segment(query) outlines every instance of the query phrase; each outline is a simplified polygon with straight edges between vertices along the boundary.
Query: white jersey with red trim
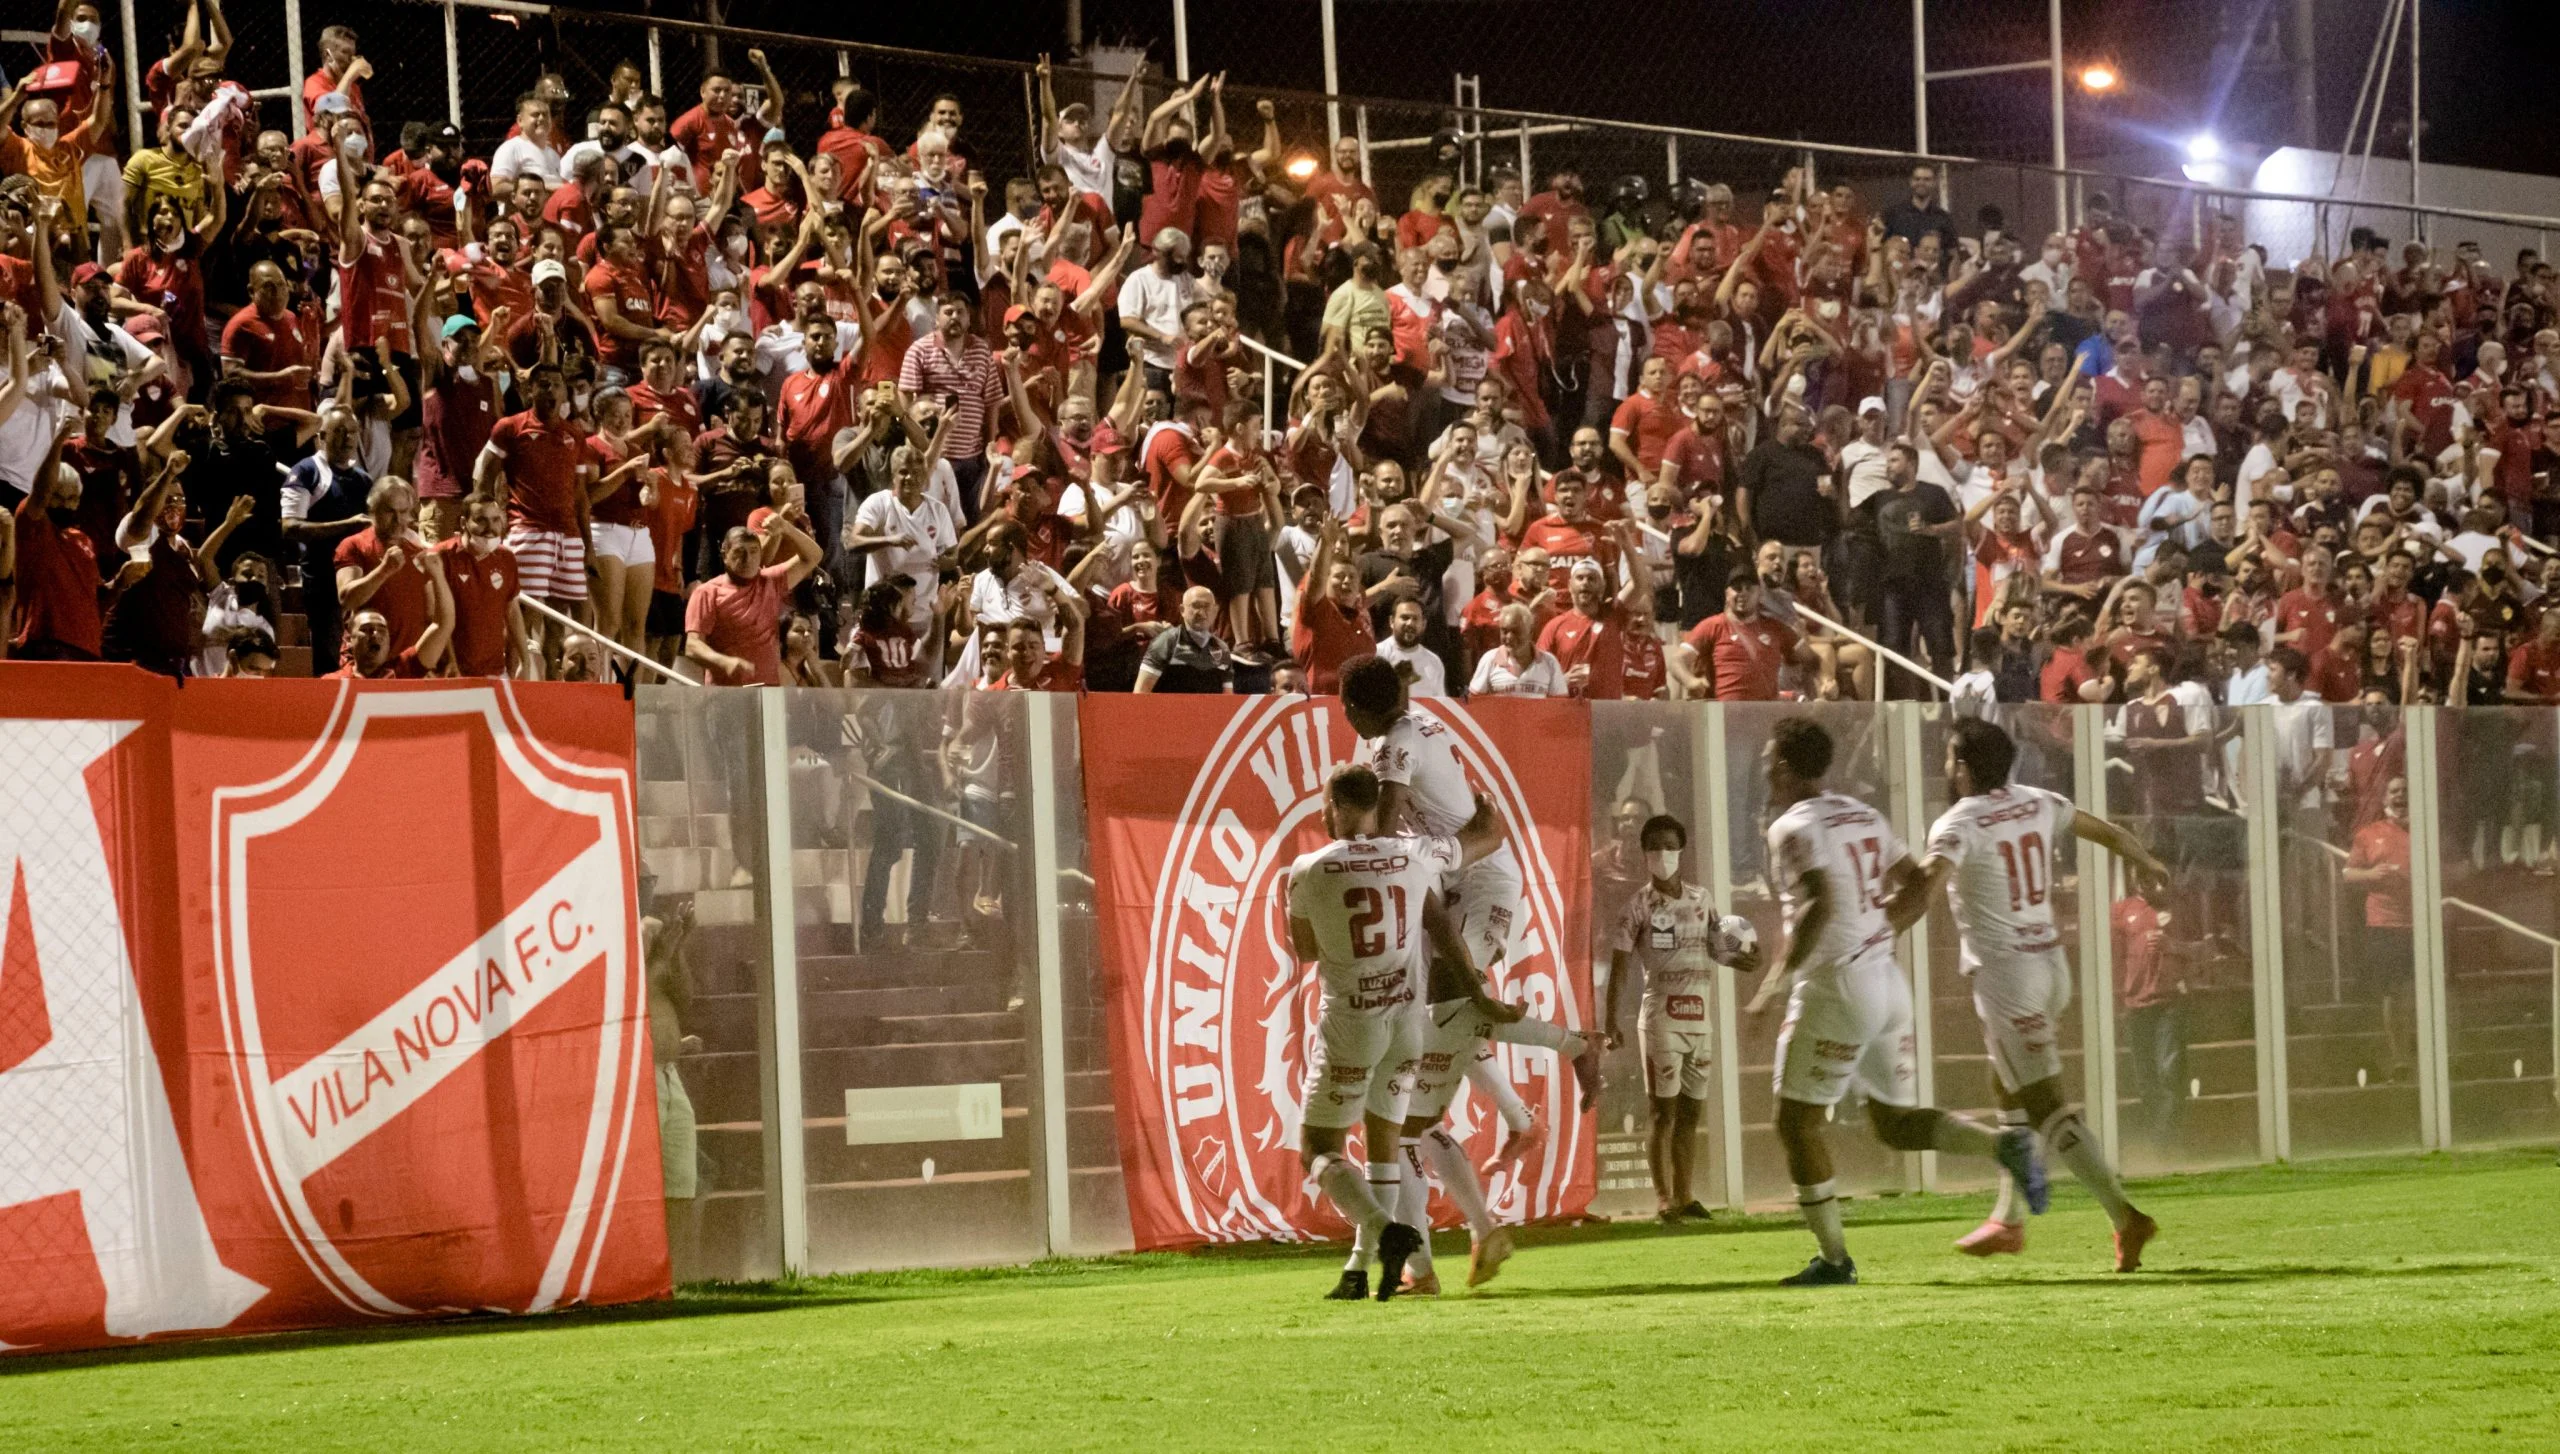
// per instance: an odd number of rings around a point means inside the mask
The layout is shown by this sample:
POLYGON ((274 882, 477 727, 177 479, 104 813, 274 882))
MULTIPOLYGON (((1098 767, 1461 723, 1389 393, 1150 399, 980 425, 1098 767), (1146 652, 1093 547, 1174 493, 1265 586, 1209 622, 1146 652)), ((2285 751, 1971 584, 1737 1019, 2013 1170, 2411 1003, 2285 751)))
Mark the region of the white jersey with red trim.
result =
POLYGON ((1801 882, 1808 873, 1822 873, 1826 882, 1827 912, 1814 948, 1801 959, 1801 978, 1807 982, 1826 980, 1876 954, 1889 951, 1894 936, 1885 912, 1887 871, 1908 852, 1889 822, 1865 801, 1827 791, 1794 803, 1766 831, 1770 862, 1778 883, 1784 922, 1792 939, 1809 905, 1801 882))
POLYGON ((1454 839, 1398 834, 1338 840, 1301 856, 1291 868, 1287 891, 1290 917, 1310 924, 1316 941, 1327 1011, 1341 1009, 1363 1014, 1381 1013, 1415 1001, 1423 988, 1428 952, 1422 920, 1425 899, 1461 864, 1462 853, 1454 839))
POLYGON ((1948 898, 1961 937, 1961 971, 1970 975, 1991 957, 2045 953, 2061 945, 2052 907, 2055 858, 2075 819, 2073 803, 2057 794, 2031 786, 2013 785, 1960 799, 1937 820, 1927 840, 1926 856, 1949 863, 1948 898))
MULTIPOLYGON (((1475 789, 1457 755, 1457 735, 1441 720, 1408 711, 1378 737, 1361 740, 1359 755, 1383 783, 1402 785, 1405 822, 1391 827, 1428 836, 1453 836, 1475 816, 1475 789)), ((1506 840, 1478 863, 1494 863, 1496 874, 1510 863, 1511 849, 1506 840)))

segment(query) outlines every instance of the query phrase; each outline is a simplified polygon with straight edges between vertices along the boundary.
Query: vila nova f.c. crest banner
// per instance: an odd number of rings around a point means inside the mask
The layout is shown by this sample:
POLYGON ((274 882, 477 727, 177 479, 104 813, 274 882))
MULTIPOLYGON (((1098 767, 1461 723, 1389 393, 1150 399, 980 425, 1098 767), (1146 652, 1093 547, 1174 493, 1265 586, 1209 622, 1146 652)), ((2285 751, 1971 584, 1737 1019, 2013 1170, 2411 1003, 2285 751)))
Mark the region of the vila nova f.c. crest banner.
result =
POLYGON ((166 682, 121 668, 8 666, 0 713, 0 1031, 0 1347, 55 1349, 167 1334, 263 1330, 470 1310, 524 1311, 655 1296, 668 1286, 645 990, 633 900, 632 717, 611 688, 467 682, 410 684, 166 682))
MULTIPOLYGON (((1306 1179, 1298 1158, 1306 1073, 1321 997, 1315 973, 1290 952, 1285 877, 1290 863, 1325 840, 1320 808, 1327 773, 1358 758, 1358 739, 1334 698, 1085 697, 1079 722, 1099 935, 1108 985, 1111 1065, 1120 1145, 1135 1243, 1142 1250, 1227 1241, 1343 1236, 1348 1230, 1306 1179)), ((1495 802, 1524 884, 1507 959, 1488 976, 1494 996, 1577 1030, 1592 1024, 1588 915, 1589 722, 1585 703, 1518 700, 1417 702, 1413 710, 1445 724, 1472 785, 1495 802)), ((1586 1209, 1595 1190, 1594 1121, 1580 1110, 1572 1071, 1549 1052, 1497 1044, 1498 1063, 1549 1133, 1518 1173, 1497 1170, 1486 1186, 1496 1216, 1511 1222, 1571 1217, 1586 1209)), ((1453 1105, 1448 1121, 1480 1167, 1491 1161, 1502 1137, 1499 1119, 1470 1086, 1453 1105)), ((1434 1221, 1454 1224, 1456 1208, 1435 1195, 1434 1221)))

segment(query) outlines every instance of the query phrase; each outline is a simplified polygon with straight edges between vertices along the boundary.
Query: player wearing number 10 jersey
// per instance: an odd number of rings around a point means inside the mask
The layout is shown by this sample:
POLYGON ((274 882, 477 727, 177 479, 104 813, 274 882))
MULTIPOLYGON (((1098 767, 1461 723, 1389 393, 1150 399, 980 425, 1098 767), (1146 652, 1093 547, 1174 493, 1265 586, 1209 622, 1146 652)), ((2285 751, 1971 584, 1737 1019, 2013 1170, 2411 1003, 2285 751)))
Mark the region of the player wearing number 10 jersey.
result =
POLYGON ((2004 1131, 1917 1103, 1914 1018, 1909 985, 1891 951, 1895 928, 1886 906, 1920 874, 1888 822, 1864 802, 1822 789, 1834 751, 1828 732, 1807 717, 1779 721, 1768 746, 1767 769, 1771 805, 1781 811, 1767 832, 1771 871, 1778 885, 1788 938, 1782 973, 1765 979, 1749 1010, 1763 1011, 1783 982, 1789 999, 1776 1050, 1777 1127, 1804 1219, 1817 1238, 1819 1254, 1787 1283, 1800 1286, 1848 1284, 1858 1279, 1846 1250, 1824 1125, 1854 1078, 1867 1096, 1871 1129, 1889 1147, 1994 1157, 2019 1180, 2032 1206, 2041 1212, 2046 1188, 2033 1134, 2022 1127, 2004 1131))
MULTIPOLYGON (((2158 1225, 2130 1204, 2101 1147, 2064 1096, 2058 1033, 2072 994, 2071 970, 2061 946, 2051 901, 2054 857, 2066 836, 2086 840, 2129 860, 2137 872, 2158 875, 2163 869, 2145 847, 2111 822, 2083 813, 2058 794, 2009 782, 2016 749, 2007 734, 1989 721, 1958 719, 1949 738, 1945 770, 1953 804, 1931 830, 1920 872, 1890 907, 1897 928, 1916 922, 1941 884, 1945 886, 1961 940, 1961 970, 1968 976, 2000 1092, 2004 1123, 2036 1127, 2044 1148, 2086 1185, 2113 1220, 2117 1271, 2135 1271, 2158 1225)), ((1959 1249, 1979 1256, 2022 1251, 2025 1231, 2012 1182, 2004 1178, 2000 1201, 1987 1223, 1958 1242, 1959 1249)))

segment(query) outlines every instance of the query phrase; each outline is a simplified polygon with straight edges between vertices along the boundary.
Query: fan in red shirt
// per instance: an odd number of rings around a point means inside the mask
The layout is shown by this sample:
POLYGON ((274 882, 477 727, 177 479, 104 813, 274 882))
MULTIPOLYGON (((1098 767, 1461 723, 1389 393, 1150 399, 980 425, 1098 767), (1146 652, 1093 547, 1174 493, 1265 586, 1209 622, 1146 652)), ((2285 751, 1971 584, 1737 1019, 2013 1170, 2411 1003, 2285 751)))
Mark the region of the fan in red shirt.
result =
POLYGON ((277 264, 263 260, 252 265, 248 272, 251 306, 237 310, 223 327, 222 354, 236 364, 232 375, 251 386, 258 404, 308 410, 314 406, 312 351, 302 333, 300 317, 289 307, 290 287, 277 264))
MULTIPOLYGON (((474 470, 477 493, 506 498, 510 520, 506 543, 516 557, 523 593, 568 605, 586 601, 587 486, 597 469, 582 433, 566 417, 566 386, 559 366, 542 362, 525 375, 527 410, 497 422, 474 470)), ((557 652, 557 623, 545 628, 550 650, 557 652)))
POLYGON ((1595 560, 1580 561, 1570 574, 1569 608, 1546 623, 1537 639, 1539 650, 1551 653, 1565 670, 1569 695, 1594 700, 1617 700, 1628 695, 1628 661, 1632 617, 1651 605, 1653 581, 1641 551, 1633 547, 1632 526, 1620 521, 1611 527, 1627 564, 1627 579, 1613 598, 1608 595, 1606 572, 1595 560))
POLYGON ((1791 664, 1810 669, 1819 663, 1788 626, 1759 611, 1761 583, 1754 567, 1747 564, 1737 567, 1726 583, 1726 611, 1701 622, 1682 639, 1686 675, 1719 701, 1778 701, 1781 668, 1791 664))
MULTIPOLYGON (((334 679, 399 680, 422 679, 438 674, 446 658, 450 635, 450 601, 439 586, 437 615, 412 644, 400 647, 383 612, 368 608, 355 612, 349 623, 349 656, 344 665, 328 675, 334 679)), ((441 576, 441 559, 430 551, 426 558, 436 563, 429 568, 441 576)))
POLYGON ((477 497, 470 502, 462 533, 439 542, 435 549, 440 554, 453 613, 451 651, 460 675, 493 677, 517 675, 513 665, 526 660, 526 636, 518 600, 521 586, 514 558, 502 542, 508 521, 504 503, 493 498, 477 497))
POLYGON ((1582 479, 1571 471, 1557 476, 1554 482, 1556 512, 1531 521, 1521 533, 1519 545, 1541 550, 1549 560, 1549 587, 1560 592, 1569 591, 1572 569, 1578 561, 1591 560, 1610 570, 1615 566, 1619 546, 1587 509, 1588 497, 1582 479))
POLYGON ((2414 340, 2412 360, 2390 392, 2394 408, 2405 418, 2415 422, 2420 435, 2417 457, 2432 460, 2452 445, 2454 410, 2459 397, 2452 381, 2441 369, 2444 345, 2441 337, 2431 330, 2422 330, 2414 340))
POLYGON ((2067 614, 2052 629, 2053 650, 2042 667, 2039 680, 2040 698, 2045 703, 2075 705, 2099 699, 2088 694, 2092 686, 2104 687, 2106 679, 2089 658, 2086 645, 2092 630, 2086 619, 2076 614, 2067 614))
POLYGON ((851 424, 857 384, 858 359, 836 357, 838 330, 832 319, 821 317, 802 323, 803 344, 808 363, 807 370, 787 375, 775 410, 786 456, 800 480, 814 484, 829 481, 837 475, 831 451, 837 433, 851 424))
POLYGON ((1084 623, 1080 614, 1066 613, 1060 650, 1054 657, 1046 650, 1042 625, 1029 619, 1017 619, 1006 627, 1004 672, 987 686, 995 690, 1021 690, 1080 692, 1083 686, 1082 668, 1084 623))
POLYGON ((1359 583, 1358 566, 1345 528, 1337 518, 1322 522, 1317 550, 1297 594, 1291 634, 1292 660, 1306 673, 1309 692, 1326 696, 1338 691, 1342 664, 1374 648, 1375 639, 1359 583))
POLYGON ((2342 620, 2346 619, 2346 608, 2332 587, 2333 556, 2325 547, 2314 545, 2305 548, 2301 560, 2304 585, 2283 595, 2277 602, 2274 624, 2276 645, 2291 645, 2309 658, 2315 657, 2328 646, 2342 620))
POLYGON ((2560 610, 2542 611, 2533 637, 2510 652, 2507 670, 2506 702, 2513 705, 2560 705, 2560 610))
POLYGON ((585 274, 584 288, 600 331, 601 363, 627 380, 639 374, 641 346, 649 342, 670 342, 673 336, 658 326, 640 234, 635 226, 607 222, 597 231, 599 262, 585 274))
MULTIPOLYGON (((669 137, 686 151, 697 176, 708 175, 721 158, 748 142, 761 143, 769 118, 739 114, 739 85, 727 71, 715 68, 706 71, 699 86, 699 103, 676 119, 669 127, 669 137)), ((762 161, 751 148, 740 163, 738 186, 751 191, 763 184, 762 161)), ((767 75, 767 98, 781 97, 783 89, 767 75)), ((750 59, 762 68, 763 51, 750 50, 750 59)))
POLYGON ((821 559, 819 547, 794 521, 782 514, 759 510, 758 517, 769 531, 779 533, 792 553, 791 558, 764 566, 765 541, 746 525, 730 530, 720 543, 724 574, 700 583, 687 601, 684 620, 686 658, 702 667, 711 686, 782 685, 781 634, 790 610, 790 593, 816 569, 821 559))
MULTIPOLYGON (((370 350, 378 337, 389 337, 396 352, 408 352, 409 268, 404 240, 394 225, 397 191, 387 175, 377 174, 365 182, 354 207, 343 207, 338 255, 341 327, 349 352, 370 350)), ((341 155, 341 171, 352 176, 357 165, 349 156, 341 155)))
POLYGON ((53 482, 49 493, 41 490, 25 496, 15 511, 15 565, 17 628, 9 653, 23 660, 96 661, 102 653, 103 634, 97 545, 78 526, 68 523, 78 514, 83 486, 79 474, 60 465, 63 444, 77 415, 65 421, 34 479, 53 482))
POLYGON ((1610 423, 1609 448, 1626 471, 1626 478, 1650 482, 1658 476, 1662 460, 1673 439, 1689 426, 1669 392, 1672 365, 1669 360, 1657 354, 1644 360, 1640 371, 1638 389, 1619 404, 1610 423))
POLYGON ((433 619, 435 604, 424 559, 429 547, 416 533, 417 501, 414 490, 394 477, 376 482, 365 503, 371 522, 366 528, 337 542, 333 558, 340 608, 347 613, 349 635, 341 655, 352 655, 352 613, 361 607, 379 612, 387 621, 393 642, 417 642, 433 619))
POLYGON ((1331 168, 1312 177, 1306 185, 1306 199, 1318 207, 1317 241, 1321 247, 1337 243, 1348 234, 1355 211, 1364 201, 1374 213, 1377 205, 1376 194, 1364 178, 1363 153, 1358 136, 1345 133, 1333 143, 1331 168))

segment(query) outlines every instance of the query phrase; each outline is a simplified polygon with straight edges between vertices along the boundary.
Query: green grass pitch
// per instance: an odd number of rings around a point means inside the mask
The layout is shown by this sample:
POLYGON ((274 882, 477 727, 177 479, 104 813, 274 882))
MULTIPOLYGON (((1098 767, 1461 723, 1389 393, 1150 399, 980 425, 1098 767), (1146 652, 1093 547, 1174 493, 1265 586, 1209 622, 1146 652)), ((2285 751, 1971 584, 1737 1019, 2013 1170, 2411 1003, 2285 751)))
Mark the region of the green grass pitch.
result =
POLYGON ((1368 1448, 2065 1450, 2560 1449, 2560 1175, 2545 1152, 2501 1152, 2267 1168, 2136 1184, 2165 1233, 2141 1274, 2113 1275, 2101 1215, 2068 1184, 2020 1257, 1978 1263, 1949 1248, 1987 1204, 1979 1195, 1856 1202, 1849 1229, 1864 1286, 1799 1292, 1771 1285, 1810 1256, 1809 1238, 1788 1220, 1752 1217, 1674 1233, 1629 1226, 1525 1234, 1522 1252, 1480 1297, 1463 1294, 1463 1238, 1441 1235, 1452 1296, 1384 1305, 1323 1303, 1338 1255, 1282 1249, 1047 1263, 1026 1269, 816 1279, 780 1287, 697 1289, 655 1308, 184 1345, 141 1352, 0 1361, 0 1449, 996 1448, 1368 1448))

